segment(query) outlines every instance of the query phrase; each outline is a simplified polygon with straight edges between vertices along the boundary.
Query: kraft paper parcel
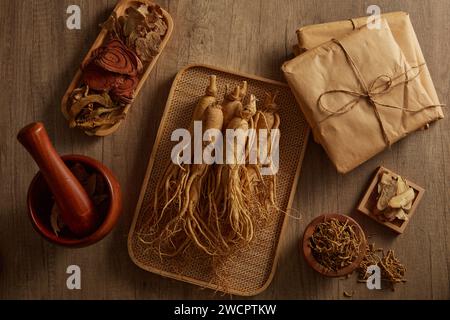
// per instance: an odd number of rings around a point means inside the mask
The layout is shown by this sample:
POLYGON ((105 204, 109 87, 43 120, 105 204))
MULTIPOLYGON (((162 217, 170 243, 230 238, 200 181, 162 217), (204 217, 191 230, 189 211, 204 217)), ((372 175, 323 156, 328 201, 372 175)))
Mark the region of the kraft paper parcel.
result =
POLYGON ((421 75, 427 71, 424 61, 414 60, 410 64, 393 35, 387 22, 384 18, 379 29, 369 29, 365 26, 346 35, 337 40, 329 41, 311 49, 283 65, 285 76, 305 115, 313 130, 314 137, 324 148, 339 172, 346 173, 359 165, 406 135, 443 116, 436 97, 429 94, 421 80, 421 75))

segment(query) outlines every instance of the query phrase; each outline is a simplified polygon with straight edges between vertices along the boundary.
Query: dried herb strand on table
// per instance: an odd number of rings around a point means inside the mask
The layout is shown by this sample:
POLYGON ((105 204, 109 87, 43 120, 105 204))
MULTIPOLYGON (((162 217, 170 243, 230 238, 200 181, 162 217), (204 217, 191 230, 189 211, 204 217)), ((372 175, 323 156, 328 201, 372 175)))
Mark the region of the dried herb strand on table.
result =
POLYGON ((372 265, 376 265, 380 268, 381 274, 381 279, 389 284, 390 287, 393 291, 395 288, 395 284, 399 283, 406 282, 405 276, 406 268, 399 260, 395 255, 394 250, 389 250, 385 253, 382 248, 377 249, 374 244, 369 244, 371 245, 367 245, 366 254, 358 269, 359 277, 359 282, 366 282, 370 275, 367 271, 368 267, 372 265))

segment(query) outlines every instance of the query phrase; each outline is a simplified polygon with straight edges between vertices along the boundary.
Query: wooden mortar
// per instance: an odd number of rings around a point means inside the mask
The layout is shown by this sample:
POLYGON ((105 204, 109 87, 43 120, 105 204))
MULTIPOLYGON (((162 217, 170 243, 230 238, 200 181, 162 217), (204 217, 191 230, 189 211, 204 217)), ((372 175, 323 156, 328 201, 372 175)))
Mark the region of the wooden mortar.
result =
POLYGON ((26 149, 34 159, 46 181, 53 195, 55 201, 60 211, 61 217, 64 222, 72 233, 79 237, 83 237, 93 232, 97 224, 97 214, 93 203, 84 188, 63 161, 54 148, 42 123, 36 122, 28 125, 21 129, 17 137, 20 142, 26 149))

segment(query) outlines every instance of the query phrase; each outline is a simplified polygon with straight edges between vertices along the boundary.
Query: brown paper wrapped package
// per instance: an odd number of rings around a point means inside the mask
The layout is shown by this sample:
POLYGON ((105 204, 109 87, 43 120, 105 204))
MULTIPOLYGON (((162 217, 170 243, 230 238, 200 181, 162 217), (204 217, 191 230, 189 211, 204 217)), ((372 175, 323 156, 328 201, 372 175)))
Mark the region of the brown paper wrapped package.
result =
MULTIPOLYGON (((334 38, 338 39, 360 28, 368 23, 368 16, 353 19, 306 26, 300 28, 296 31, 298 40, 298 47, 294 50, 297 55, 322 44, 334 38)), ((409 14, 405 12, 389 12, 380 16, 387 21, 391 30, 393 36, 410 65, 416 65, 425 60, 417 38, 410 20, 409 14)), ((432 99, 434 104, 439 104, 439 100, 427 66, 425 64, 419 76, 420 81, 432 99)), ((436 117, 434 120, 442 119, 444 116, 441 108, 435 108, 436 117)))
POLYGON ((339 172, 344 173, 348 172, 406 135, 439 118, 439 114, 437 104, 425 89, 418 76, 424 71, 423 61, 413 61, 413 64, 408 63, 401 49, 394 38, 386 21, 382 19, 381 28, 370 30, 365 26, 335 41, 329 41, 304 53, 283 65, 285 76, 305 115, 312 128, 315 138, 324 148, 339 172), (394 80, 389 88, 388 77, 394 80), (342 90, 346 92, 332 92, 332 90, 342 90))

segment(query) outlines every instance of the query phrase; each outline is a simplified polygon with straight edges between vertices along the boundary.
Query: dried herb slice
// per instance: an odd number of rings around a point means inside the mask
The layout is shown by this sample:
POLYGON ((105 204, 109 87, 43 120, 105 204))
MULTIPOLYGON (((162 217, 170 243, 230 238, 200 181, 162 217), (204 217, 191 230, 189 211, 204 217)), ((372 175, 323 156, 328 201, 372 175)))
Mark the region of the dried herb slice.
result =
POLYGON ((91 104, 95 104, 95 103, 105 107, 112 108, 113 107, 113 103, 110 98, 107 94, 94 94, 86 96, 78 100, 73 104, 71 106, 69 110, 69 114, 74 118, 78 117, 79 115, 85 107, 91 104))
POLYGON ((136 52, 140 58, 144 61, 150 61, 157 55, 159 51, 159 47, 161 43, 161 39, 159 35, 155 32, 149 32, 145 38, 141 37, 135 40, 136 52))
POLYGON ((126 37, 130 35, 132 32, 136 30, 137 26, 145 21, 146 17, 146 12, 133 6, 131 6, 126 9, 126 12, 127 16, 123 27, 124 33, 126 37))
POLYGON ((112 39, 107 43, 93 52, 92 61, 97 65, 105 70, 116 73, 128 75, 135 76, 142 71, 142 63, 135 53, 130 50, 118 39, 112 39))
POLYGON ((112 89, 111 91, 111 95, 115 97, 121 102, 127 104, 131 103, 133 99, 134 95, 134 91, 138 85, 139 81, 137 77, 121 77, 121 78, 112 89))
POLYGON ((101 68, 97 65, 93 63, 89 63, 83 70, 83 74, 82 78, 83 82, 87 85, 92 89, 100 91, 107 91, 111 89, 116 83, 118 79, 118 75, 112 72, 107 71, 101 68))

